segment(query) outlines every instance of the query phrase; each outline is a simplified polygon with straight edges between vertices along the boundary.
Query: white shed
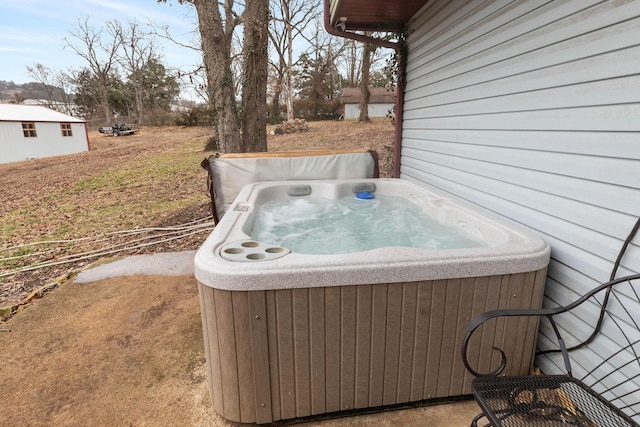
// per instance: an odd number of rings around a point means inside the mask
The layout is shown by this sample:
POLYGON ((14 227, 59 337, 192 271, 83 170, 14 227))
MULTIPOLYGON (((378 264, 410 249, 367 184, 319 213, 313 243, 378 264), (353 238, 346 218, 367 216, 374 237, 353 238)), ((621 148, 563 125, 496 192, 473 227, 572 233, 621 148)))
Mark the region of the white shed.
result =
MULTIPOLYGON (((545 305, 566 304, 608 278, 617 254, 640 213, 640 19, 640 0, 616 1, 586 0, 557 1, 399 0, 393 6, 382 0, 325 0, 331 17, 327 28, 343 32, 378 28, 403 32, 406 36, 406 68, 399 135, 399 176, 426 187, 435 187, 537 230, 552 246, 552 259, 548 270, 545 305)), ((640 242, 636 236, 620 265, 618 276, 640 272, 640 242)), ((576 319, 564 326, 583 339, 595 312, 587 319, 576 319)), ((562 360, 545 356, 536 361, 546 374, 562 369, 562 360)), ((544 346, 546 331, 542 331, 539 341, 544 346)))
MULTIPOLYGON (((385 117, 392 111, 395 104, 395 91, 391 89, 382 87, 372 87, 370 90, 370 98, 368 106, 368 115, 370 118, 385 117)), ((344 108, 344 119, 358 119, 360 114, 360 102, 362 97, 360 88, 345 88, 342 92, 342 101, 344 108)))
POLYGON ((69 154, 87 151, 90 150, 86 124, 84 121, 41 106, 12 104, 0 104, 0 163, 5 163, 30 159, 69 154))

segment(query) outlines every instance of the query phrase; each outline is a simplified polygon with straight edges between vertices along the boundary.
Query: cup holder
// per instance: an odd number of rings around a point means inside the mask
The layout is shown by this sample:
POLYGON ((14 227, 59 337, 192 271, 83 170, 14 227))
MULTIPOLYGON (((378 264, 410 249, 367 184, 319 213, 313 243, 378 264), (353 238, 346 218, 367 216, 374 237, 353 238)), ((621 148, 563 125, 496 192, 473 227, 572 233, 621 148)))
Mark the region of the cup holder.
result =
POLYGON ((243 240, 225 244, 220 251, 220 256, 224 259, 231 261, 246 262, 264 261, 276 259, 284 256, 290 253, 289 249, 251 240, 243 240))

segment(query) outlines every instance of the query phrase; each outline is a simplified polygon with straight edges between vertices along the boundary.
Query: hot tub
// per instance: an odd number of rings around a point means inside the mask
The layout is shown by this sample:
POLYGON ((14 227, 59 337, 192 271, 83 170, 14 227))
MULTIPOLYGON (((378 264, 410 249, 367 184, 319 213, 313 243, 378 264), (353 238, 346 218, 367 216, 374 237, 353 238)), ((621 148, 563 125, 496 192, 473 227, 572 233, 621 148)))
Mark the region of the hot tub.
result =
MULTIPOLYGON (((227 420, 248 423, 260 423, 347 410, 470 394, 470 379, 459 356, 466 323, 475 315, 491 309, 541 307, 550 249, 546 242, 530 230, 463 202, 399 179, 377 179, 373 180, 299 181, 256 183, 246 186, 195 256, 195 274, 198 281, 210 389, 214 409, 227 420), (295 199, 343 199, 364 193, 382 202, 386 197, 402 197, 434 220, 458 228, 478 245, 445 249, 422 247, 386 246, 362 251, 332 254, 301 253, 273 242, 258 241, 252 237, 258 208, 267 201, 295 199)), ((531 367, 538 325, 535 321, 512 319, 488 326, 468 354, 477 354, 477 366, 486 366, 496 361, 479 359, 494 346, 506 349, 508 360, 519 360, 507 374, 526 374, 531 367)))

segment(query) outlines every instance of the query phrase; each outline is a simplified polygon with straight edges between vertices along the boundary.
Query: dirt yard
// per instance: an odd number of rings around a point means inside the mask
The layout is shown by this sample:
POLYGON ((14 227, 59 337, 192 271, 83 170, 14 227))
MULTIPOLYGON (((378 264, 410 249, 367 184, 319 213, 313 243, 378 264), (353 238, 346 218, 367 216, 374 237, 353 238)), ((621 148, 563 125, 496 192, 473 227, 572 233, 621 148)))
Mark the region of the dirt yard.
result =
MULTIPOLYGON (((79 285, 70 280, 77 271, 108 256, 196 249, 210 230, 129 250, 121 237, 108 239, 94 230, 112 231, 149 227, 166 227, 203 220, 209 215, 205 190, 206 175, 197 163, 208 154, 201 150, 210 132, 203 128, 144 129, 139 135, 116 138, 90 133, 92 150, 88 153, 0 165, 2 180, 0 271, 0 306, 15 305, 0 325, 0 388, 2 396, 0 425, 71 426, 145 426, 228 425, 210 409, 205 369, 197 287, 193 277, 134 276, 79 285), (144 173, 147 162, 162 158, 166 172, 154 179, 144 173), (139 174, 136 179, 118 170, 128 165, 139 174), (60 239, 43 250, 34 242, 60 239), (28 268, 53 261, 63 262, 48 268, 28 268), (104 245, 120 250, 105 255, 104 245), (101 205, 111 208, 97 216, 101 205), (79 247, 78 242, 91 242, 89 247, 79 247), (184 167, 172 162, 182 158, 184 167), (157 199, 166 201, 157 208, 157 199)), ((387 120, 366 124, 347 122, 312 123, 308 135, 269 136, 269 151, 309 149, 374 148, 380 153, 382 174, 389 175, 393 128, 387 120)), ((382 425, 398 424, 384 414, 371 423, 382 425)))
MULTIPOLYGON (((35 301, 0 325, 0 387, 2 399, 0 406, 0 426, 124 426, 177 426, 239 427, 239 424, 226 421, 212 410, 209 395, 197 288, 194 277, 128 276, 82 284, 66 281, 58 289, 35 301)), ((453 404, 409 407, 401 410, 377 412, 342 418, 335 415, 322 419, 304 420, 306 425, 317 427, 360 427, 365 426, 388 427, 467 427, 479 410, 474 401, 461 401, 453 404)), ((278 425, 299 425, 301 420, 291 420, 278 425)))
POLYGON ((2 359, 0 366, 0 386, 3 398, 0 413, 0 425, 67 426, 146 426, 211 425, 216 418, 210 409, 203 355, 202 333, 195 279, 187 277, 174 278, 147 276, 124 279, 116 278, 83 285, 64 283, 57 289, 0 325, 5 332, 0 332, 2 359))

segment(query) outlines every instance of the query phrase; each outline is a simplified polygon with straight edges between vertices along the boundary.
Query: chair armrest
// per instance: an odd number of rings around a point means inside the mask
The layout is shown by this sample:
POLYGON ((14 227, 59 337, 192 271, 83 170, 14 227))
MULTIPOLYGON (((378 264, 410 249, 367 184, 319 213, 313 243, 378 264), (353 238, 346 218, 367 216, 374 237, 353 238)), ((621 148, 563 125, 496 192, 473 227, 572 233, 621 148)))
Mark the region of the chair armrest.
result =
POLYGON ((477 377, 497 376, 503 372, 507 363, 507 359, 504 351, 500 348, 493 346, 492 349, 499 352, 501 356, 500 364, 496 370, 486 373, 481 373, 472 368, 467 357, 469 342, 475 331, 484 323, 492 319, 502 317, 541 317, 563 311, 564 307, 557 307, 559 308, 547 309, 543 308, 539 309, 502 309, 485 312, 475 317, 468 323, 466 333, 463 340, 462 349, 462 357, 465 368, 473 375, 477 377))
POLYGON ((471 367, 468 360, 467 353, 469 342, 474 332, 485 322, 492 319, 500 317, 512 317, 516 316, 525 317, 535 316, 548 318, 554 330, 568 372, 570 373, 570 367, 567 348, 556 324, 553 317, 559 314, 569 311, 585 302, 596 294, 604 290, 609 290, 618 284, 640 279, 640 274, 627 276, 618 278, 600 285, 587 293, 575 301, 568 305, 551 308, 531 309, 506 309, 494 310, 483 313, 473 318, 467 325, 467 331, 463 340, 462 351, 462 356, 463 362, 467 370, 476 377, 489 376, 496 376, 503 372, 506 366, 506 355, 502 349, 495 347, 491 347, 501 354, 501 361, 498 368, 488 373, 480 373, 471 367))

